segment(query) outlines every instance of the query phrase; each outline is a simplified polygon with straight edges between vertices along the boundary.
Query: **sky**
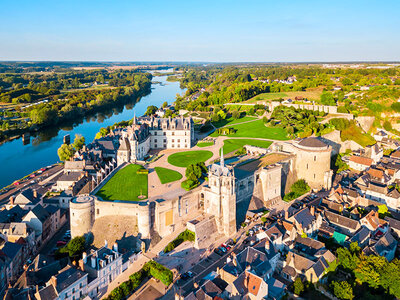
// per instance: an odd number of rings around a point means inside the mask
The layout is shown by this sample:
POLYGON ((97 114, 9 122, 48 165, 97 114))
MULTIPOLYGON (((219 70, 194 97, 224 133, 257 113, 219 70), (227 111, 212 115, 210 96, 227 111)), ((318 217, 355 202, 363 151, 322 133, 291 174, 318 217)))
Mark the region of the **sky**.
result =
POLYGON ((240 0, 196 0, 177 1, 171 0, 131 1, 113 0, 66 0, 62 1, 0 0, 0 60, 44 61, 176 61, 217 62, 317 62, 340 61, 400 61, 400 0, 361 1, 355 0, 338 1, 280 0, 240 0))

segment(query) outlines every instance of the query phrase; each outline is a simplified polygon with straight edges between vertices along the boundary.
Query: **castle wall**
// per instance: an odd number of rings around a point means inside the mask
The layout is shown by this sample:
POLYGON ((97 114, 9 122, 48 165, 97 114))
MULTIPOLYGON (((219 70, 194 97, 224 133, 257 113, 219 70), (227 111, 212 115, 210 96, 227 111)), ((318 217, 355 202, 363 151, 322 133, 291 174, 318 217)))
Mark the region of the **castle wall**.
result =
POLYGON ((281 193, 282 173, 282 165, 278 164, 276 165, 272 165, 262 169, 259 175, 262 184, 263 196, 264 202, 267 202, 273 199, 281 197, 281 193))

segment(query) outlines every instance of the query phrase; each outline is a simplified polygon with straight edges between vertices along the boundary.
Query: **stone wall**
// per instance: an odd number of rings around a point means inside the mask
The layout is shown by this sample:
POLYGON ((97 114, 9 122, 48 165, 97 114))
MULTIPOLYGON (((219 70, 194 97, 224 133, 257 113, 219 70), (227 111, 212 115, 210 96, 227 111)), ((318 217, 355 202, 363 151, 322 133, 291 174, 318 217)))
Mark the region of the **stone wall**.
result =
POLYGON ((358 116, 360 117, 356 117, 356 120, 362 129, 366 132, 368 132, 371 128, 375 119, 375 117, 373 116, 358 116))

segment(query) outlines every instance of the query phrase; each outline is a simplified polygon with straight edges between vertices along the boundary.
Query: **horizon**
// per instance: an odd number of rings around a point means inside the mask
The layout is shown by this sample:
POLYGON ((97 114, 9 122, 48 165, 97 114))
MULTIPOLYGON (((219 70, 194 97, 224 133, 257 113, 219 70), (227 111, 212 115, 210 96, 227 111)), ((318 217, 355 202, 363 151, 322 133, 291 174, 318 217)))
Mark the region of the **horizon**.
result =
POLYGON ((0 20, 0 36, 2 43, 0 61, 72 61, 115 62, 167 62, 258 63, 280 63, 359 62, 400 62, 400 36, 397 30, 400 26, 400 19, 396 16, 400 8, 400 2, 392 0, 383 2, 358 0, 349 2, 342 0, 330 3, 313 0, 305 2, 279 3, 271 1, 255 1, 245 4, 238 1, 204 1, 195 4, 182 1, 156 1, 149 3, 126 1, 107 2, 103 0, 79 2, 80 1, 58 2, 43 0, 34 2, 24 0, 4 3, 0 20))

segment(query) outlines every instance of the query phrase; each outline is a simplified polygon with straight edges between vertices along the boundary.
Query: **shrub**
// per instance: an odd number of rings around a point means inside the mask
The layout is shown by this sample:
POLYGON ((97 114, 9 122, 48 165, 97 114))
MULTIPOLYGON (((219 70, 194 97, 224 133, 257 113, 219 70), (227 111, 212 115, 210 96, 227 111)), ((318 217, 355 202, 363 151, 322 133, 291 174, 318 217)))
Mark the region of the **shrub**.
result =
POLYGON ((149 172, 146 168, 142 167, 143 168, 138 169, 136 173, 137 174, 143 174, 147 175, 149 172))
POLYGON ((195 233, 187 229, 186 230, 179 234, 177 238, 176 238, 167 245, 164 250, 164 253, 167 253, 171 251, 185 241, 189 241, 194 242, 195 240, 195 233))
POLYGON ((189 191, 198 186, 199 185, 199 181, 195 181, 188 179, 187 179, 183 181, 182 180, 181 187, 184 189, 188 191, 189 191))
POLYGON ((173 275, 172 271, 160 264, 152 260, 148 262, 143 266, 143 270, 149 275, 159 280, 165 284, 167 286, 171 284, 173 280, 173 275))
POLYGON ((294 183, 293 184, 290 189, 291 191, 287 194, 285 195, 283 200, 286 201, 290 201, 301 196, 311 190, 310 189, 310 188, 306 181, 304 179, 300 179, 294 183))

